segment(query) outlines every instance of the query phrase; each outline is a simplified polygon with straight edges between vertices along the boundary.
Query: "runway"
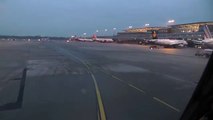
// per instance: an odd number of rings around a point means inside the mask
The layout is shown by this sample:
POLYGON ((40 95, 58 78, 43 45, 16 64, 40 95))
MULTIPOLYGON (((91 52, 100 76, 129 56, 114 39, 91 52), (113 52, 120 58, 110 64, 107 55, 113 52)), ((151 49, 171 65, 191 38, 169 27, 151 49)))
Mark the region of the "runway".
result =
POLYGON ((1 120, 36 120, 40 119, 51 120, 118 120, 178 120, 181 115, 197 84, 209 59, 193 56, 197 49, 189 48, 179 49, 165 48, 151 50, 146 46, 123 44, 107 43, 85 42, 73 42, 67 43, 64 41, 56 41, 0 41, 0 117, 1 120))

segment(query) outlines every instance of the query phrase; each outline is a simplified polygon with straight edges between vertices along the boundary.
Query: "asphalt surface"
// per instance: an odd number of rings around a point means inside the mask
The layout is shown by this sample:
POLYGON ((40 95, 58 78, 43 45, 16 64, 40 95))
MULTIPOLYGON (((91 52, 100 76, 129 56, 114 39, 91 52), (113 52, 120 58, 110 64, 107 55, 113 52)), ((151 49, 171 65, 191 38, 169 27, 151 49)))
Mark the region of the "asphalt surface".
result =
POLYGON ((83 42, 73 42, 67 43, 63 41, 0 41, 0 120, 92 120, 177 120, 179 119, 197 84, 208 61, 206 58, 193 56, 197 49, 188 48, 180 49, 163 48, 151 50, 146 46, 109 43, 83 42))

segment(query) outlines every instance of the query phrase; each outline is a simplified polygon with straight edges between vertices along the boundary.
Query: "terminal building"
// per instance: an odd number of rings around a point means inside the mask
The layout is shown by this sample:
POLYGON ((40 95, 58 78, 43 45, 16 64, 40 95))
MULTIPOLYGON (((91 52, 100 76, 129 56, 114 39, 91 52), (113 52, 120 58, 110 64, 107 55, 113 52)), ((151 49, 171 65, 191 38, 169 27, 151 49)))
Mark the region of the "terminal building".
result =
POLYGON ((210 32, 213 33, 213 21, 209 22, 200 22, 181 24, 172 25, 165 27, 151 27, 135 28, 127 29, 117 33, 117 36, 115 36, 115 40, 116 40, 119 42, 137 42, 143 40, 152 39, 152 34, 151 36, 152 31, 156 31, 159 39, 171 39, 190 40, 203 40, 204 38, 204 32, 203 28, 206 24, 208 27, 210 32))

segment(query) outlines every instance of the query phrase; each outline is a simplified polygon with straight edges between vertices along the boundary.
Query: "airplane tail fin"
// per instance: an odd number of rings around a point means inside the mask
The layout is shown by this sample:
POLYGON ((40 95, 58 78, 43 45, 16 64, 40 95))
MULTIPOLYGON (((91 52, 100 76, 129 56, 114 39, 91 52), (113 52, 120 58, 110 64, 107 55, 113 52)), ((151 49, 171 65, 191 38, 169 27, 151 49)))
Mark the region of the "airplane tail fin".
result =
POLYGON ((152 39, 158 39, 158 36, 156 31, 152 31, 152 39))
POLYGON ((204 34, 204 39, 212 38, 211 32, 210 31, 207 25, 205 25, 203 26, 204 34))
POLYGON ((96 34, 93 34, 92 39, 94 40, 98 39, 97 38, 96 34))

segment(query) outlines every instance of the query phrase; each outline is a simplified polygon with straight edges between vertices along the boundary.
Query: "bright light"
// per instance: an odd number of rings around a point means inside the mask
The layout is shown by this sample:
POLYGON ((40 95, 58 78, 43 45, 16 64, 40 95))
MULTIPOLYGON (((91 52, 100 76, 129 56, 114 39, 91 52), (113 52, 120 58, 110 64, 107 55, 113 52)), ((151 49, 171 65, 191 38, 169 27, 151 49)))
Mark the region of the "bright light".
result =
POLYGON ((174 20, 169 20, 168 23, 174 23, 176 21, 174 20))
POLYGON ((96 30, 97 34, 99 31, 100 30, 96 30))
POLYGON ((116 30, 118 28, 113 28, 113 30, 116 30))
POLYGON ((74 38, 74 36, 71 36, 71 38, 74 38))
POLYGON ((150 25, 149 24, 145 24, 146 27, 150 25))
POLYGON ((134 27, 132 26, 127 27, 130 29, 131 29, 134 27))
POLYGON ((83 35, 86 35, 88 33, 83 33, 83 35))
POLYGON ((106 32, 109 30, 105 29, 105 33, 106 32))

